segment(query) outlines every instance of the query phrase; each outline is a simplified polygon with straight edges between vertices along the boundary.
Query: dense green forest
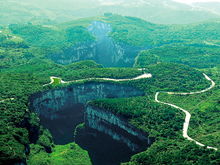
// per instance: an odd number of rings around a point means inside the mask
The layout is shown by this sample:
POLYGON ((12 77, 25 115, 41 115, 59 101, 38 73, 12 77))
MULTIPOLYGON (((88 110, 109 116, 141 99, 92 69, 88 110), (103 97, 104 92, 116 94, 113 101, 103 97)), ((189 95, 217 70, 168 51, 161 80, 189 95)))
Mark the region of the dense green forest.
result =
POLYGON ((136 67, 143 67, 151 64, 155 64, 161 62, 166 62, 179 63, 191 66, 191 67, 200 68, 212 68, 220 64, 220 60, 219 55, 220 47, 216 45, 208 44, 204 42, 205 43, 199 43, 179 44, 175 44, 167 45, 152 49, 140 52, 135 64, 136 67))
MULTIPOLYGON (((131 124, 152 136, 156 140, 146 151, 132 156, 131 161, 123 165, 162 164, 211 164, 216 165, 220 163, 220 152, 197 146, 194 142, 188 141, 182 137, 182 127, 184 120, 184 114, 176 109, 169 106, 156 103, 154 99, 156 92, 161 91, 184 92, 196 91, 208 88, 210 84, 201 73, 206 72, 216 83, 215 88, 203 94, 184 96, 161 94, 158 98, 163 101, 175 104, 188 110, 192 116, 189 129, 189 136, 203 143, 219 148, 220 140, 219 116, 220 104, 219 96, 220 92, 219 87, 219 63, 219 35, 219 22, 208 22, 190 25, 159 25, 147 22, 138 18, 117 15, 109 13, 102 16, 82 19, 60 24, 42 25, 34 23, 16 24, 1 27, 0 40, 0 119, 0 164, 12 164, 22 162, 32 165, 73 164, 92 165, 88 152, 73 142, 65 145, 55 145, 51 133, 40 124, 39 116, 31 111, 29 97, 33 94, 50 90, 64 88, 71 84, 62 84, 58 78, 53 85, 42 86, 50 82, 50 76, 55 76, 67 81, 89 78, 113 78, 118 79, 133 78, 145 73, 152 73, 152 78, 121 82, 112 82, 110 83, 124 84, 137 88, 145 92, 145 96, 128 98, 92 100, 89 105, 105 109, 123 117, 131 124), (59 52, 63 53, 66 48, 81 44, 96 42, 96 38, 87 30, 93 21, 100 21, 111 25, 112 31, 108 34, 114 41, 142 48, 135 60, 134 68, 124 68, 120 67, 106 68, 91 60, 80 61, 66 65, 56 64, 49 55, 59 52)), ((100 82, 105 80, 91 80, 100 82)))
POLYGON ((94 20, 106 23, 111 26, 112 30, 108 35, 114 40, 114 42, 137 47, 142 50, 148 49, 141 52, 136 60, 136 66, 142 66, 159 62, 172 62, 185 64, 194 67, 201 68, 215 67, 219 62, 218 54, 219 48, 219 44, 218 46, 220 32, 219 29, 219 23, 215 22, 207 22, 199 24, 194 24, 189 26, 185 25, 161 25, 150 23, 138 18, 130 17, 125 17, 113 14, 106 14, 103 16, 97 17, 85 18, 60 24, 46 25, 42 25, 34 23, 18 24, 11 24, 8 26, 3 26, 2 32, 0 34, 0 48, 1 67, 9 64, 20 63, 18 64, 25 63, 37 56, 37 57, 50 60, 56 53, 60 56, 64 56, 66 52, 74 47, 84 44, 88 45, 96 42, 96 38, 87 30, 94 20), (17 54, 16 57, 12 55, 17 54))

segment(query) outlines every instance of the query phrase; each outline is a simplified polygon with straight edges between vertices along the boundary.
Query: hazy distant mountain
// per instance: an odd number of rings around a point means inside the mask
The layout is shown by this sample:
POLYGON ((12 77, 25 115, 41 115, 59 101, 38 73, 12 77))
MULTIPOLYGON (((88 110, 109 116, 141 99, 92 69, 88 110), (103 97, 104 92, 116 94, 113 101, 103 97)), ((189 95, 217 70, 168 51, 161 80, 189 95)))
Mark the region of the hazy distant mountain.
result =
POLYGON ((102 10, 110 12, 118 13, 124 15, 128 15, 133 16, 140 17, 148 21, 156 23, 171 24, 180 24, 198 22, 206 20, 220 17, 220 8, 219 3, 196 3, 192 5, 185 4, 176 2, 172 0, 122 0, 118 1, 112 0, 105 1, 107 0, 100 0, 102 6, 102 10))
POLYGON ((23 0, 21 1, 11 0, 0 1, 0 24, 5 24, 27 22, 42 22, 46 23, 55 22, 63 22, 78 18, 101 15, 104 13, 109 12, 125 15, 139 17, 151 22, 157 23, 168 24, 180 24, 198 22, 210 19, 214 19, 220 17, 220 3, 195 3, 191 5, 176 2, 172 0, 79 0, 65 0, 61 1, 57 0, 23 0))
POLYGON ((206 10, 212 13, 216 14, 220 16, 220 3, 212 2, 208 3, 194 3, 193 5, 196 7, 200 8, 202 10, 206 10))

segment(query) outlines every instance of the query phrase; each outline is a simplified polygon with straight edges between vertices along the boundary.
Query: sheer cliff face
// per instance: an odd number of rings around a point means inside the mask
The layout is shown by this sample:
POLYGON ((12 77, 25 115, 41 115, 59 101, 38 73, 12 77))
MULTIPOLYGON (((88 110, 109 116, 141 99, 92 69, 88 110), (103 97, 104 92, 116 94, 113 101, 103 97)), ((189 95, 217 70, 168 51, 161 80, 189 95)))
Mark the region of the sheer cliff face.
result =
POLYGON ((71 47, 64 49, 62 53, 51 55, 51 57, 55 62, 63 64, 67 64, 78 61, 83 60, 93 60, 100 64, 104 64, 102 65, 106 67, 126 66, 128 67, 133 65, 135 57, 136 57, 141 49, 141 48, 129 45, 119 42, 114 41, 109 35, 109 34, 112 30, 112 28, 109 24, 98 21, 94 21, 88 28, 88 30, 96 39, 96 41, 87 43, 80 43, 71 47))
POLYGON ((55 144, 66 144, 74 141, 84 149, 87 150, 94 165, 101 165, 105 164, 114 165, 118 165, 122 162, 127 162, 133 154, 143 151, 153 142, 149 139, 147 134, 137 129, 128 123, 124 118, 106 110, 100 109, 87 105, 87 101, 104 98, 119 98, 136 96, 140 96, 144 95, 144 92, 128 86, 110 83, 96 83, 92 82, 78 85, 74 85, 60 89, 56 89, 33 95, 30 99, 31 103, 31 109, 39 114, 41 124, 51 132, 54 139, 55 144), (76 129, 79 124, 85 122, 85 127, 80 129, 76 129))
POLYGON ((79 85, 74 85, 66 88, 60 89, 51 90, 43 93, 36 94, 31 97, 31 107, 34 111, 38 113, 41 119, 41 123, 50 130, 54 138, 56 143, 60 144, 64 144, 73 141, 73 131, 76 126, 80 123, 84 122, 84 118, 85 106, 88 101, 97 99, 106 98, 121 98, 126 97, 139 96, 144 95, 144 92, 131 87, 122 85, 107 83, 87 83, 79 85))
POLYGON ((56 112, 61 111, 66 108, 73 107, 74 109, 75 104, 86 104, 88 101, 97 99, 106 98, 119 98, 137 96, 144 95, 144 92, 143 92, 132 87, 127 86, 123 85, 107 83, 86 83, 84 84, 78 85, 74 85, 66 88, 60 89, 51 90, 43 93, 37 94, 33 97, 32 106, 37 113, 51 119, 55 119, 56 117, 56 112))
POLYGON ((94 60, 94 62, 97 58, 96 49, 96 43, 95 41, 93 42, 89 42, 79 43, 71 47, 65 48, 62 52, 50 55, 50 58, 56 62, 56 63, 63 64, 68 64, 79 61, 84 60, 94 60))
POLYGON ((109 35, 112 31, 112 29, 111 25, 99 21, 95 21, 88 27, 88 31, 95 36, 97 40, 96 45, 96 53, 97 57, 96 61, 101 64, 102 64, 107 67, 118 66, 132 66, 134 62, 134 60, 140 50, 140 48, 138 48, 118 42, 114 41, 109 35))
POLYGON ((142 151, 147 148, 147 146, 151 144, 153 140, 149 138, 146 133, 144 133, 140 131, 128 123, 129 122, 122 117, 117 115, 109 111, 95 107, 91 106, 87 106, 85 114, 85 121, 86 127, 92 128, 99 131, 104 133, 110 136, 114 139, 118 141, 120 141, 127 145, 130 149, 130 150, 134 152, 138 152, 142 151))
POLYGON ((128 121, 121 116, 115 114, 109 111, 92 106, 88 105, 85 112, 85 128, 80 128, 76 130, 75 142, 83 148, 87 150, 94 165, 101 165, 105 164, 112 165, 119 165, 123 162, 127 162, 130 160, 131 156, 139 152, 145 151, 152 143, 153 139, 148 137, 148 135, 128 123, 128 121))

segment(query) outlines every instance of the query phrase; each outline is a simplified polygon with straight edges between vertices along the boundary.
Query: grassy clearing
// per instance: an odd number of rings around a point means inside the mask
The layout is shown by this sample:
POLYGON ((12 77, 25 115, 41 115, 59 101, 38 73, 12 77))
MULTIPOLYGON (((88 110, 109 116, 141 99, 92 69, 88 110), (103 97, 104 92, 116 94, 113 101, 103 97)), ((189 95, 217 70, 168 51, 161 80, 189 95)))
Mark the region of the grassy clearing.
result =
POLYGON ((57 85, 61 84, 61 78, 53 78, 54 82, 53 81, 53 85, 57 85))
POLYGON ((42 165, 40 164, 49 165, 90 165, 92 164, 88 154, 86 150, 81 149, 78 145, 74 143, 69 143, 71 144, 61 145, 56 145, 54 148, 52 153, 50 154, 47 153, 43 151, 39 150, 38 146, 35 145, 34 147, 32 144, 32 151, 29 158, 28 163, 30 165, 42 165))

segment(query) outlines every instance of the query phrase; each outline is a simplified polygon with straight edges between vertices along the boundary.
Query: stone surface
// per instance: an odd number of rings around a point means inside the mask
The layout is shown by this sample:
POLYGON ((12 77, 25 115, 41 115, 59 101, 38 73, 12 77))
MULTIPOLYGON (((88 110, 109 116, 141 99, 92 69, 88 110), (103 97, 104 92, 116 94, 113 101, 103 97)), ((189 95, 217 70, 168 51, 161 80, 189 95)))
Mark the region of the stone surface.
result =
POLYGON ((135 58, 138 54, 143 48, 125 44, 125 43, 115 41, 112 37, 109 36, 110 32, 111 34, 112 29, 111 25, 103 22, 98 21, 94 21, 88 28, 88 30, 94 37, 95 35, 96 40, 92 42, 89 42, 79 43, 63 50, 62 52, 50 55, 49 59, 50 58, 56 62, 62 64, 68 64, 79 61, 84 60, 93 60, 100 64, 101 64, 106 67, 129 67, 133 66, 135 58))

